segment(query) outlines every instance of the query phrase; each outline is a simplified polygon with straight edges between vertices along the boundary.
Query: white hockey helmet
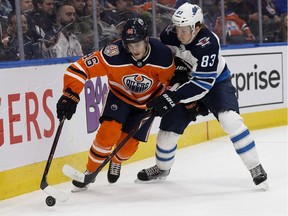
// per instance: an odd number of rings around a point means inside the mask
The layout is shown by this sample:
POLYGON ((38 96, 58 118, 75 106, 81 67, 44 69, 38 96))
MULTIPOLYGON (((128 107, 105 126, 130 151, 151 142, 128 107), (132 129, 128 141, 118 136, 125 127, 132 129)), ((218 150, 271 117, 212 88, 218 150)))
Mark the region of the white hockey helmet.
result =
POLYGON ((194 32, 197 23, 204 23, 203 18, 203 13, 201 8, 197 5, 186 2, 187 3, 182 4, 174 13, 172 17, 172 21, 174 25, 179 27, 186 26, 191 26, 192 32, 194 32))

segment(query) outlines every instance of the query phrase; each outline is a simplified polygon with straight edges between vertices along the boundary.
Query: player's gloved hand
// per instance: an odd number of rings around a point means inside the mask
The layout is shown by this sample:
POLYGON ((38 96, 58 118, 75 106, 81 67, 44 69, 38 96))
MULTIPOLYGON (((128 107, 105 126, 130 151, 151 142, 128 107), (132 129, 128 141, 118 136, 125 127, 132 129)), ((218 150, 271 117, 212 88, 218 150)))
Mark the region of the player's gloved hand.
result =
POLYGON ((170 81, 169 86, 173 86, 176 83, 180 83, 180 85, 188 81, 189 81, 190 77, 189 75, 190 69, 187 64, 186 64, 183 62, 185 61, 178 57, 177 58, 176 56, 174 61, 176 66, 175 71, 173 75, 171 80, 170 81))
POLYGON ((161 117, 167 113, 170 109, 176 105, 176 103, 180 101, 181 100, 177 97, 175 92, 167 90, 168 91, 166 91, 157 97, 153 99, 146 104, 147 108, 155 111, 156 115, 161 117))
POLYGON ((76 112, 76 108, 78 103, 80 100, 79 96, 78 94, 73 92, 70 88, 66 88, 62 96, 60 98, 57 103, 57 118, 60 120, 62 120, 64 116, 69 120, 71 119, 73 114, 76 112))
POLYGON ((196 119, 197 115, 201 115, 205 116, 209 114, 209 111, 203 103, 199 101, 193 101, 193 102, 186 104, 185 105, 187 114, 188 114, 190 120, 192 121, 196 121, 196 119))

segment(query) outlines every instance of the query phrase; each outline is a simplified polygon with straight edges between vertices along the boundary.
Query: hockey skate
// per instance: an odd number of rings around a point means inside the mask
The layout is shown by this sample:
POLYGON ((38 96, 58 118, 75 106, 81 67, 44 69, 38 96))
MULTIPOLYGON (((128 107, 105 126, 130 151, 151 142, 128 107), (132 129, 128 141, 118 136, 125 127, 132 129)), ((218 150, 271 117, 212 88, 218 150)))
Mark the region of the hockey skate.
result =
MULTIPOLYGON (((90 184, 87 184, 74 180, 73 179, 72 183, 74 186, 75 187, 71 189, 71 192, 74 193, 82 191, 87 190, 90 184)), ((84 173, 85 175, 90 174, 90 172, 86 170, 84 173)), ((95 179, 91 182, 91 183, 95 182, 95 179)))
POLYGON ((117 182, 118 178, 119 180, 121 168, 121 164, 114 163, 113 161, 110 161, 109 168, 107 174, 107 176, 109 183, 113 183, 117 182))
POLYGON ((142 182, 140 183, 149 182, 153 182, 161 180, 165 180, 169 174, 170 173, 170 169, 168 170, 163 170, 159 169, 157 165, 154 166, 149 168, 141 170, 137 175, 137 180, 136 178, 135 182, 142 182))
POLYGON ((251 175, 253 179, 254 184, 259 187, 265 191, 268 190, 269 186, 266 180, 267 180, 267 174, 263 168, 261 164, 260 164, 254 168, 250 170, 251 175))

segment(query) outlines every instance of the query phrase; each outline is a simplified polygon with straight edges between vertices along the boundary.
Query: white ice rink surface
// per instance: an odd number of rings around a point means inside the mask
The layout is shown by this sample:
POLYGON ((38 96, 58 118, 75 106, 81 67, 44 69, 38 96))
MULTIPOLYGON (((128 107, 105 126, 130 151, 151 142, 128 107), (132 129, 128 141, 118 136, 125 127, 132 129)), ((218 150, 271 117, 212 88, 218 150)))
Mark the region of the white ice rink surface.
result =
POLYGON ((259 156, 262 163, 268 174, 269 190, 265 192, 260 190, 254 186, 250 175, 235 152, 228 138, 224 137, 182 149, 177 151, 176 160, 169 176, 165 181, 149 184, 136 184, 134 181, 139 170, 149 167, 155 163, 153 158, 123 166, 120 179, 113 186, 107 182, 105 170, 98 175, 95 183, 86 191, 70 194, 71 182, 54 186, 68 193, 70 198, 66 203, 57 202, 54 207, 48 207, 45 203, 46 194, 41 190, 9 199, 0 202, 0 216, 110 216, 238 216, 287 216, 287 126, 273 128, 254 131, 251 132, 255 138, 259 156))

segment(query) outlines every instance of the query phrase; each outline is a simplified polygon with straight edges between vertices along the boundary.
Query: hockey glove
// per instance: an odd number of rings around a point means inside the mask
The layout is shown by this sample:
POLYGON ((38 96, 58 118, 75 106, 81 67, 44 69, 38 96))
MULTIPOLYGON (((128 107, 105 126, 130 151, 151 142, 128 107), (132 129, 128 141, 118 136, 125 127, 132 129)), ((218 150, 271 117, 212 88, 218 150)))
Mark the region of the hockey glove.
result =
POLYGON ((176 83, 180 83, 180 85, 188 81, 189 81, 190 77, 189 75, 190 69, 187 64, 185 64, 184 60, 178 57, 175 57, 175 62, 176 68, 172 78, 170 81, 169 85, 172 86, 176 83))
POLYGON ((193 102, 186 104, 185 105, 187 114, 188 114, 190 120, 192 121, 196 121, 197 114, 198 115, 200 115, 205 116, 209 114, 209 112, 205 105, 202 102, 198 101, 193 101, 193 102))
POLYGON ((79 96, 78 94, 73 92, 70 88, 66 88, 63 94, 58 101, 57 106, 57 118, 60 120, 62 120, 64 116, 69 120, 71 119, 73 114, 76 112, 76 108, 78 103, 80 100, 79 96))
POLYGON ((177 97, 175 92, 171 91, 165 91, 164 93, 148 102, 146 106, 147 106, 147 108, 155 111, 156 116, 160 116, 161 117, 167 113, 170 109, 176 105, 176 103, 180 101, 181 100, 177 97))

